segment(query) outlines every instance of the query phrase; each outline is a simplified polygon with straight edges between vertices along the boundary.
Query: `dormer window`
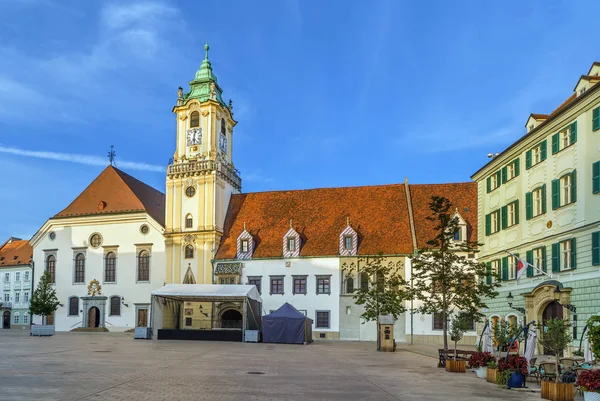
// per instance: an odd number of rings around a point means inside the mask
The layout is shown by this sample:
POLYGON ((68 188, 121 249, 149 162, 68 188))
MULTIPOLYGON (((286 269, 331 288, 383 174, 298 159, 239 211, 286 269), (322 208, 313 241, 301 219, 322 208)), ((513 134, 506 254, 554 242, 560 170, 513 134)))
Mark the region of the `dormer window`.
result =
POLYGON ((246 230, 246 226, 244 222, 244 229, 237 239, 237 255, 236 255, 238 259, 251 259, 254 249, 254 241, 252 235, 246 230))
POLYGON ((352 250, 353 246, 353 243, 352 236, 348 235, 343 236, 344 248, 346 250, 352 250))
POLYGON ((249 248, 249 240, 245 239, 241 241, 241 252, 246 253, 248 252, 249 248))
POLYGON ((193 111, 190 115, 190 128, 195 128, 200 126, 200 115, 198 111, 193 111))
POLYGON ((453 240, 456 241, 461 241, 462 239, 461 233, 461 229, 459 228, 457 228, 454 233, 453 240))
POLYGON ((287 241, 287 248, 289 252, 295 252, 296 248, 296 242, 295 238, 288 238, 287 241))
POLYGON ((352 256, 357 254, 358 242, 358 235, 356 231, 352 228, 350 224, 349 219, 347 219, 347 225, 345 229, 340 233, 339 240, 339 254, 342 256, 352 256))
POLYGON ((458 212, 456 212, 454 216, 454 220, 455 218, 457 222, 457 225, 452 238, 453 242, 461 242, 466 241, 467 237, 467 224, 466 222, 458 212))
POLYGON ((290 227, 284 236, 283 251, 283 257, 298 257, 300 252, 301 242, 300 235, 296 232, 292 226, 292 221, 290 221, 290 227))

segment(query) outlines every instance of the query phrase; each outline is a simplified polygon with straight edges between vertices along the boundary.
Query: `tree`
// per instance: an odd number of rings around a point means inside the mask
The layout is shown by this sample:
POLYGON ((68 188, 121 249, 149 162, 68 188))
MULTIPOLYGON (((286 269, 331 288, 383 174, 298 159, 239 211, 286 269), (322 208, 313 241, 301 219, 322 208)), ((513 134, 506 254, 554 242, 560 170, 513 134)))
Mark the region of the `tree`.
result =
POLYGON ((588 319, 587 324, 588 328, 587 333, 588 342, 589 342, 592 353, 596 358, 600 357, 600 316, 592 316, 588 319))
POLYGON ((454 341, 454 359, 457 360, 457 343, 462 339, 464 334, 470 327, 470 322, 471 318, 467 315, 462 313, 454 316, 451 323, 451 327, 449 333, 452 341, 454 341))
POLYGON ((454 233, 460 228, 458 216, 450 212, 452 205, 449 200, 443 197, 433 196, 429 205, 432 214, 425 219, 435 224, 434 230, 436 234, 412 259, 412 273, 410 287, 410 296, 419 301, 420 305, 416 310, 421 313, 428 314, 441 313, 443 322, 444 350, 448 350, 447 334, 448 330, 448 317, 457 312, 462 312, 474 319, 478 320, 483 316, 480 310, 485 307, 484 298, 492 298, 498 295, 493 284, 488 284, 485 279, 487 269, 485 264, 464 255, 477 253, 477 247, 481 245, 466 238, 461 241, 454 241, 454 233))
POLYGON ((506 352, 506 351, 511 339, 516 335, 515 328, 508 321, 504 319, 500 319, 500 320, 492 324, 492 328, 494 335, 494 337, 498 345, 498 351, 501 352, 506 352))
POLYGON ((30 305, 29 312, 33 315, 41 315, 44 323, 46 319, 45 318, 55 312, 60 304, 57 298, 55 289, 52 286, 50 274, 46 271, 42 276, 35 291, 34 291, 30 300, 30 305))
MULTIPOLYGON (((539 344, 543 346, 545 353, 550 352, 554 353, 555 357, 556 372, 560 372, 559 367, 559 360, 563 352, 572 342, 570 331, 571 324, 566 320, 555 318, 545 320, 543 333, 538 338, 539 344)), ((559 376, 557 373, 556 382, 559 382, 559 376)))

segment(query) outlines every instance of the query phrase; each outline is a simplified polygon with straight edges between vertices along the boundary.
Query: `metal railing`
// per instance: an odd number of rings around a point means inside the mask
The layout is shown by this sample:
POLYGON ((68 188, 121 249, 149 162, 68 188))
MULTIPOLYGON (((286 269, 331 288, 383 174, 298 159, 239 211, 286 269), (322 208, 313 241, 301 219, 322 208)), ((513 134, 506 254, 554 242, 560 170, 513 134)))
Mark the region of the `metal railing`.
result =
POLYGON ((221 161, 209 160, 201 160, 199 161, 180 162, 171 164, 167 167, 167 175, 172 176, 187 176, 215 172, 220 174, 230 181, 236 188, 241 188, 241 179, 238 171, 231 166, 221 161))

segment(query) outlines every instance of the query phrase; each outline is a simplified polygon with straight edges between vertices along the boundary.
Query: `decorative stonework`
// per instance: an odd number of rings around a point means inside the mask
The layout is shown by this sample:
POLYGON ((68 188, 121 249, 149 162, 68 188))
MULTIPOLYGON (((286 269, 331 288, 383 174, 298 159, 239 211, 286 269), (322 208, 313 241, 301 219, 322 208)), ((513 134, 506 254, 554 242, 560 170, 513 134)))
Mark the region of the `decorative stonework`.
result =
POLYGON ((201 112, 202 116, 206 117, 211 113, 207 110, 205 110, 201 112))
POLYGON ((188 234, 183 237, 185 245, 186 244, 195 244, 196 240, 196 236, 192 234, 188 234))
POLYGON ((190 102, 188 106, 189 110, 192 111, 200 109, 200 105, 196 102, 190 102))
POLYGON ((184 187, 192 187, 196 189, 197 188, 197 184, 196 180, 190 178, 184 181, 184 187))
POLYGON ((88 290, 88 296, 100 296, 101 294, 102 288, 98 280, 94 279, 92 280, 91 280, 87 288, 88 290))
POLYGON ((218 275, 229 274, 241 274, 242 269, 243 265, 241 262, 220 262, 215 265, 215 269, 214 273, 218 275))

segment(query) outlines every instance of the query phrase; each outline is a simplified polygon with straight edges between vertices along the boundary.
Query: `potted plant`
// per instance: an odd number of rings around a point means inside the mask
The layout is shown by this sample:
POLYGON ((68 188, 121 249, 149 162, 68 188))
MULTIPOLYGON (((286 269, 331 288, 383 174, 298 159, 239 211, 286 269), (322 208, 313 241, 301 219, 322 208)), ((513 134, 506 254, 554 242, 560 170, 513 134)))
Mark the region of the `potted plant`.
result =
POLYGON ((486 375, 486 381, 492 383, 496 383, 497 381, 498 369, 498 364, 496 360, 495 360, 488 362, 487 366, 486 375))
POLYGON ((580 374, 577 380, 577 384, 583 392, 584 400, 587 401, 600 401, 600 370, 588 370, 580 373, 580 374))
POLYGON ((502 374, 498 376, 497 381, 498 385, 505 385, 509 388, 520 388, 524 386, 525 381, 525 377, 528 373, 528 364, 526 358, 518 355, 509 355, 507 359, 502 358, 498 362, 498 369, 502 374))
POLYGON ((450 372, 455 372, 466 373, 466 360, 457 360, 457 344, 462 338, 464 334, 468 329, 468 323, 467 316, 463 314, 460 314, 453 317, 451 324, 451 328, 449 332, 452 341, 454 341, 454 357, 452 361, 449 357, 446 361, 446 370, 450 372))
POLYGON ((588 327, 587 334, 588 341, 593 355, 596 358, 600 358, 600 316, 593 316, 588 319, 587 324, 588 327))
MULTIPOLYGON (((538 341, 545 351, 549 351, 555 355, 555 360, 556 372, 560 372, 559 365, 559 360, 564 351, 568 348, 572 341, 570 330, 571 325, 568 321, 561 319, 553 318, 545 321, 544 329, 539 338, 538 336, 538 341)), ((541 394, 542 398, 557 401, 572 401, 574 398, 574 383, 563 383, 559 382, 560 374, 557 373, 555 381, 542 380, 541 389, 541 394)))
POLYGON ((487 365, 491 362, 495 362, 495 357, 491 353, 487 352, 477 352, 472 354, 469 360, 469 366, 475 370, 476 375, 480 378, 485 379, 487 375, 487 365))
POLYGON ((497 350, 502 353, 503 352, 507 352, 509 343, 511 338, 515 336, 515 329, 510 324, 507 320, 501 319, 499 322, 493 323, 492 328, 494 334, 494 338, 497 344, 497 350))
POLYGON ((45 324, 47 321, 47 317, 55 312, 60 304, 56 296, 56 291, 52 286, 50 274, 48 272, 44 272, 36 289, 33 293, 30 302, 30 306, 29 310, 32 315, 38 315, 42 316, 42 325, 32 325, 30 335, 39 336, 52 336, 55 331, 54 325, 45 324))

